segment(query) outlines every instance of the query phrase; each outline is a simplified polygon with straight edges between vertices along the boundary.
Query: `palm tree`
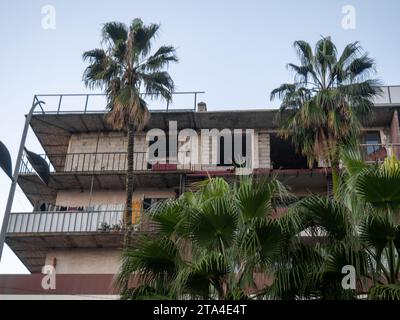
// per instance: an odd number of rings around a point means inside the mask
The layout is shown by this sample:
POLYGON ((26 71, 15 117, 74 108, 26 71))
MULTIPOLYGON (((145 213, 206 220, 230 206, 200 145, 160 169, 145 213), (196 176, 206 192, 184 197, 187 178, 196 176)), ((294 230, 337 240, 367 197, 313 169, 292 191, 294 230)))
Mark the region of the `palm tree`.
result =
POLYGON ((400 194, 400 162, 394 156, 391 158, 387 158, 382 165, 366 167, 359 172, 355 184, 355 189, 360 199, 366 203, 365 211, 368 213, 361 223, 360 230, 360 236, 373 263, 372 273, 374 282, 374 286, 370 291, 370 297, 374 299, 387 299, 400 300, 400 194))
POLYGON ((287 199, 288 194, 284 187, 275 179, 268 181, 257 181, 251 178, 246 178, 235 184, 230 184, 221 178, 216 178, 202 183, 196 193, 185 193, 179 198, 158 204, 150 210, 149 216, 159 227, 159 233, 155 236, 144 236, 124 251, 122 264, 117 283, 121 288, 134 273, 138 278, 139 286, 122 291, 122 297, 126 299, 154 299, 158 298, 171 299, 193 298, 214 299, 249 299, 249 289, 253 288, 255 296, 264 294, 265 286, 256 290, 254 277, 256 273, 268 273, 275 267, 275 263, 284 252, 291 240, 284 223, 278 218, 273 218, 276 205, 275 201, 287 199))
POLYGON ((161 46, 155 52, 151 53, 152 46, 159 30, 159 25, 155 24, 146 25, 139 19, 134 19, 129 27, 121 22, 110 22, 105 24, 102 29, 102 48, 97 48, 83 53, 83 60, 90 62, 84 72, 83 79, 85 85, 91 89, 99 88, 107 94, 107 111, 106 120, 117 130, 126 129, 128 134, 127 155, 126 202, 124 217, 124 225, 127 230, 132 222, 132 202, 134 183, 133 177, 134 167, 134 133, 143 130, 151 117, 146 102, 140 92, 144 91, 144 96, 151 99, 160 97, 170 102, 174 88, 174 83, 171 77, 165 70, 169 63, 178 61, 174 47, 170 46, 161 46))
POLYGON ((266 297, 274 299, 320 299, 324 300, 357 299, 358 290, 345 290, 341 284, 344 276, 341 272, 344 265, 351 265, 355 267, 358 288, 365 287, 368 275, 368 258, 357 236, 355 227, 351 222, 352 211, 342 203, 331 197, 313 195, 299 201, 289 209, 287 219, 292 222, 293 233, 298 234, 297 241, 288 251, 280 263, 280 267, 274 275, 274 282, 266 291, 266 297))
POLYGON ((358 152, 340 152, 343 165, 341 190, 335 198, 317 195, 312 195, 296 202, 290 206, 286 214, 276 218, 275 211, 278 200, 290 199, 284 187, 276 180, 260 182, 248 177, 232 185, 219 178, 204 182, 196 193, 185 193, 179 198, 161 203, 150 209, 149 218, 160 227, 156 236, 143 236, 136 242, 124 250, 122 264, 117 283, 121 288, 135 274, 138 280, 138 287, 123 290, 122 297, 126 299, 178 299, 182 298, 229 299, 357 299, 362 294, 368 294, 370 299, 400 299, 400 161, 388 158, 383 165, 366 165, 358 152), (342 287, 342 268, 347 265, 354 266, 356 273, 356 290, 349 290, 342 287), (274 280, 272 284, 256 285, 255 278, 256 273, 264 273, 274 280))
POLYGON ((367 293, 370 299, 400 299, 400 162, 393 158, 388 159, 381 165, 367 165, 362 161, 360 152, 342 151, 341 156, 344 166, 342 175, 341 192, 334 198, 322 196, 310 196, 298 202, 290 208, 286 218, 292 222, 293 233, 304 236, 299 238, 299 243, 287 252, 286 260, 275 274, 274 282, 267 292, 269 297, 282 298, 356 299, 358 295, 367 293), (344 265, 351 265, 355 267, 358 285, 356 290, 344 290, 341 285, 342 276, 341 271, 344 265))
POLYGON ((357 141, 360 125, 360 116, 368 115, 372 106, 371 98, 379 92, 379 81, 370 77, 374 72, 374 60, 364 53, 358 42, 348 44, 340 55, 330 36, 317 41, 314 52, 308 42, 295 40, 294 45, 300 61, 299 65, 289 63, 288 68, 294 72, 294 83, 285 83, 271 92, 271 100, 277 97, 282 101, 280 109, 281 135, 286 138, 290 137, 297 150, 307 157, 310 167, 317 160, 323 161, 332 167, 333 186, 335 194, 339 183, 339 145, 357 141))

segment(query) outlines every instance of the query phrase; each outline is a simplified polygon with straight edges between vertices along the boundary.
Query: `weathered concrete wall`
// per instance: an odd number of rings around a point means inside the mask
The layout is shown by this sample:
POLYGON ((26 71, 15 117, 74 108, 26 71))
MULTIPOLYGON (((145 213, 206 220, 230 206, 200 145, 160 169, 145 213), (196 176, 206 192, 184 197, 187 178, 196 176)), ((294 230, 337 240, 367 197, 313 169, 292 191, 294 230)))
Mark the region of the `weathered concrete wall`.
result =
MULTIPOLYGON (((87 206, 95 204, 125 204, 125 191, 93 191, 92 196, 89 191, 82 192, 78 191, 64 190, 60 190, 57 195, 56 204, 62 206, 87 206)), ((149 189, 136 189, 133 195, 134 199, 153 198, 173 198, 175 194, 174 190, 170 189, 166 189, 162 190, 147 188, 149 189)))
POLYGON ((393 149, 393 153, 398 159, 400 156, 400 130, 398 112, 396 109, 393 113, 390 130, 391 142, 393 145, 394 143, 393 149))
POLYGON ((258 164, 259 168, 271 168, 270 149, 270 137, 269 132, 260 130, 258 133, 258 164))
MULTIPOLYGON (((122 132, 111 132, 108 133, 75 134, 71 136, 68 149, 68 154, 65 163, 65 171, 79 171, 126 170, 127 164, 127 159, 125 154, 127 150, 127 136, 122 132)), ((135 136, 134 141, 134 170, 147 170, 147 158, 146 154, 147 148, 147 144, 145 133, 140 133, 135 136)))
POLYGON ((127 140, 126 135, 122 132, 111 132, 107 133, 103 133, 77 134, 73 134, 70 139, 68 150, 68 153, 82 153, 109 152, 125 152, 126 150, 127 140))
MULTIPOLYGON (((73 134, 70 140, 68 150, 69 155, 66 161, 65 170, 70 171, 88 171, 92 170, 96 171, 107 170, 126 170, 126 157, 119 155, 108 155, 109 153, 125 153, 127 145, 127 138, 125 134, 121 132, 110 132, 112 133, 73 134), (87 154, 99 152, 99 156, 89 155, 80 155, 78 159, 78 154, 87 154), (106 155, 101 155, 101 153, 106 153, 106 155)), ((178 169, 209 170, 223 170, 227 168, 215 165, 218 159, 218 137, 208 137, 201 135, 201 131, 198 131, 198 143, 192 144, 192 148, 197 149, 190 153, 191 163, 183 165, 178 165, 178 169)), ((270 157, 270 140, 269 133, 264 130, 255 130, 251 140, 252 152, 252 168, 270 168, 271 164, 270 157)), ((134 155, 135 170, 146 170, 147 166, 146 162, 147 156, 144 154, 147 150, 148 143, 145 132, 135 135, 134 147, 135 157, 134 155)), ((184 142, 179 142, 179 148, 184 142)))
POLYGON ((56 270, 57 274, 117 274, 120 266, 120 261, 121 251, 114 249, 73 249, 69 250, 57 250, 49 251, 46 256, 46 265, 53 265, 54 261, 56 264, 56 270))
MULTIPOLYGON (((259 130, 254 130, 251 138, 252 168, 270 168, 270 143, 269 134, 267 131, 259 130)), ((216 166, 215 164, 218 160, 218 139, 209 137, 202 135, 204 136, 199 137, 200 143, 200 151, 201 170, 211 170, 209 171, 218 170, 224 170, 232 166, 216 166)), ((243 133, 246 131, 243 129, 243 133)))

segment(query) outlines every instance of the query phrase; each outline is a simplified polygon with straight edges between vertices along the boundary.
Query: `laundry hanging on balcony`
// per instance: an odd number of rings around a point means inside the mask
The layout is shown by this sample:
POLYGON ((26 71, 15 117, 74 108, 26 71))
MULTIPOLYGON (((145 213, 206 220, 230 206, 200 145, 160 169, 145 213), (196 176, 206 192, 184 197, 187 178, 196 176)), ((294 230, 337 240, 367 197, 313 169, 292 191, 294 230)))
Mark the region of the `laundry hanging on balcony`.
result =
POLYGON ((50 176, 50 171, 49 166, 45 160, 40 156, 39 155, 24 148, 26 153, 27 158, 28 160, 39 177, 46 185, 48 185, 50 176))

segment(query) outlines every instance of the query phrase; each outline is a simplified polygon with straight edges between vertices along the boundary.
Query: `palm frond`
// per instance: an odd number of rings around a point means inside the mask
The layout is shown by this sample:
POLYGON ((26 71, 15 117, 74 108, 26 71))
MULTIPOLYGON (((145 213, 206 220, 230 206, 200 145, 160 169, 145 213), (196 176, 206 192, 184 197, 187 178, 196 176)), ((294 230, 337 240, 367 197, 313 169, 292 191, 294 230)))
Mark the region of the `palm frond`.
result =
POLYGON ((364 201, 378 208, 384 208, 389 207, 395 209, 399 208, 400 204, 400 167, 394 167, 390 169, 379 168, 372 166, 363 170, 358 177, 354 187, 356 191, 364 201))
POLYGON ((103 41, 112 41, 112 45, 115 45, 121 42, 127 41, 126 40, 128 35, 128 31, 127 27, 124 23, 116 22, 110 22, 103 25, 102 32, 103 41))
POLYGON ((373 287, 369 292, 369 299, 374 300, 400 300, 400 285, 393 284, 389 284, 387 285, 378 285, 373 287))

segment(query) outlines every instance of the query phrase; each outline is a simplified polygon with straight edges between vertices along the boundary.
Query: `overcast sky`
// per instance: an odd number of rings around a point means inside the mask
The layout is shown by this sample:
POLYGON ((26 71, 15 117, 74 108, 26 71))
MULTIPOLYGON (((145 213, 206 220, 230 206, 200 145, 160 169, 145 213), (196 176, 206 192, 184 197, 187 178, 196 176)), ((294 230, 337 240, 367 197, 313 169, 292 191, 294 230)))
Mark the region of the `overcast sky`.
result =
MULTIPOLYGON (((292 45, 294 40, 305 40, 314 44, 321 36, 330 36, 341 51, 346 43, 358 40, 377 62, 378 77, 386 84, 400 84, 399 42, 400 26, 398 19, 400 4, 398 0, 323 1, 319 0, 233 1, 200 0, 194 1, 116 0, 104 1, 94 0, 77 1, 0 0, 0 37, 1 41, 0 60, 0 96, 2 114, 0 118, 0 140, 8 146, 14 162, 24 121, 24 115, 29 109, 34 93, 87 93, 81 81, 84 66, 81 57, 83 51, 99 46, 101 24, 110 21, 128 22, 139 16, 146 23, 161 23, 161 31, 158 44, 171 44, 177 47, 180 63, 169 68, 179 91, 207 91, 201 98, 207 103, 209 109, 277 108, 277 102, 269 102, 270 91, 290 78, 285 66, 288 62, 297 62, 292 45), (49 4, 55 8, 55 29, 43 29, 42 7, 49 4), (344 29, 342 8, 347 5, 353 6, 356 14, 355 29, 344 29)), ((0 273, 22 273, 27 271, 7 246, 0 267, 0 273)), ((10 182, 0 171, 0 220, 4 211, 10 182)), ((13 211, 29 211, 33 210, 20 189, 15 196, 13 211)), ((40 147, 31 131, 27 143, 29 149, 40 152, 40 147)))

